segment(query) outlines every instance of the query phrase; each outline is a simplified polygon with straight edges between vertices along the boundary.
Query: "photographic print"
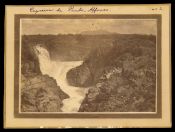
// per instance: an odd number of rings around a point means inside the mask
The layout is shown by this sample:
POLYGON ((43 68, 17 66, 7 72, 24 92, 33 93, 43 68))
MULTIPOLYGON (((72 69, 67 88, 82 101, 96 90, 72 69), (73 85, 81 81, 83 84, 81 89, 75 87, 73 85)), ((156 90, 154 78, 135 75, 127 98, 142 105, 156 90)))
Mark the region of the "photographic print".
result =
MULTIPOLYGON (((14 119, 41 120, 54 120, 56 119, 64 125, 64 119, 76 119, 81 125, 86 126, 86 119, 93 121, 98 120, 102 122, 109 119, 115 124, 115 120, 120 119, 131 119, 135 120, 140 119, 147 122, 149 120, 161 119, 165 117, 165 100, 170 103, 170 95, 168 91, 170 91, 170 87, 165 88, 165 80, 161 79, 165 75, 162 64, 165 64, 164 55, 168 55, 168 50, 165 54, 162 48, 169 45, 169 37, 162 37, 165 32, 169 32, 164 27, 165 23, 162 18, 166 17, 160 13, 153 13, 156 11, 161 12, 167 6, 155 6, 148 8, 148 14, 142 13, 139 14, 135 13, 124 12, 125 7, 116 6, 122 9, 120 13, 114 10, 115 6, 67 6, 60 7, 58 6, 38 7, 23 7, 20 9, 28 9, 23 13, 17 13, 13 15, 14 20, 13 23, 14 32, 10 33, 14 36, 14 42, 9 42, 7 46, 14 43, 13 47, 14 67, 14 78, 13 95, 11 101, 12 114, 14 119)), ((120 120, 120 126, 125 126, 125 122, 120 120)), ((167 103, 167 109, 171 105, 167 103)), ((7 59, 10 61, 10 54, 7 59)), ((143 4, 140 8, 141 10, 144 6, 143 4)), ((91 127, 96 124, 90 124, 91 127)), ((12 83, 8 83, 9 87, 12 83)), ((52 127, 51 123, 48 127, 52 127)))
POLYGON ((156 44, 157 32, 157 23, 156 19, 73 19, 61 19, 21 19, 21 81, 21 90, 19 94, 21 98, 20 104, 21 112, 156 112, 156 44))

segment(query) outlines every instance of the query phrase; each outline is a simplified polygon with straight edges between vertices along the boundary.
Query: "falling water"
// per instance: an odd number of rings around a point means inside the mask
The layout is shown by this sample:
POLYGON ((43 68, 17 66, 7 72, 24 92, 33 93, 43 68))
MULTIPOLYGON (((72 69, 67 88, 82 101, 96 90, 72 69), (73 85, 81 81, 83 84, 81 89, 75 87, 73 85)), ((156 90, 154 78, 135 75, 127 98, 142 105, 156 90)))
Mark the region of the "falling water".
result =
POLYGON ((50 56, 48 51, 44 48, 40 46, 36 46, 36 49, 38 53, 38 56, 40 65, 40 69, 42 73, 42 74, 46 74, 56 79, 57 83, 57 84, 64 92, 68 94, 70 98, 65 99, 63 100, 63 104, 62 111, 65 112, 77 112, 81 104, 82 100, 83 100, 88 89, 77 87, 71 86, 67 83, 66 76, 67 72, 71 69, 82 64, 82 61, 54 61, 50 59, 50 56))

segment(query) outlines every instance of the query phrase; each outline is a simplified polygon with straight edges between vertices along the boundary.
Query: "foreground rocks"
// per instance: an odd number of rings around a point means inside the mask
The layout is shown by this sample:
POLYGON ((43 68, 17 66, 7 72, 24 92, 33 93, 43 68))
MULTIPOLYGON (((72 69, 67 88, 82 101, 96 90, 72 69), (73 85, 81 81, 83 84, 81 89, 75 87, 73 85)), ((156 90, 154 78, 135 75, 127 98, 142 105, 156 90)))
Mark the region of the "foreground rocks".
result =
POLYGON ((151 112, 155 111, 155 101, 156 85, 155 87, 156 76, 154 67, 152 67, 153 69, 151 70, 146 67, 150 64, 146 60, 146 58, 143 58, 139 61, 145 61, 144 66, 142 68, 136 69, 136 64, 130 65, 130 67, 120 68, 111 67, 111 69, 101 76, 101 77, 98 82, 95 86, 90 88, 87 95, 86 96, 80 107, 79 112, 146 112, 151 112))
POLYGON ((62 105, 62 100, 68 98, 69 96, 62 91, 59 86, 57 86, 56 80, 46 75, 33 75, 35 76, 30 76, 28 77, 22 76, 22 80, 21 95, 21 111, 24 112, 60 112, 63 104, 62 105))

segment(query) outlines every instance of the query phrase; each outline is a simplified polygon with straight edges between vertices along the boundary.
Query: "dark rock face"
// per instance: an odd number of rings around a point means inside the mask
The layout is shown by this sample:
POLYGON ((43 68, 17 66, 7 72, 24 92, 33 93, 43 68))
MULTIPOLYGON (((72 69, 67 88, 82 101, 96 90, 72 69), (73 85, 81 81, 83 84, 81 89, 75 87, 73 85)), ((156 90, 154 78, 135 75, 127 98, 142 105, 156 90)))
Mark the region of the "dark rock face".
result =
POLYGON ((31 74, 29 73, 36 74, 41 74, 39 63, 39 62, 35 48, 35 47, 34 43, 29 43, 26 41, 28 40, 23 37, 22 38, 22 48, 21 63, 21 71, 24 76, 27 76, 31 74))
POLYGON ((155 112, 156 83, 156 61, 155 42, 142 39, 130 38, 128 40, 118 41, 110 51, 111 52, 103 52, 99 56, 99 52, 96 52, 95 56, 91 57, 84 62, 89 62, 88 65, 91 72, 93 76, 93 81, 92 86, 89 90, 79 109, 80 112, 155 112))
POLYGON ((86 87, 91 86, 96 83, 96 82, 102 73, 106 65, 106 62, 102 60, 106 59, 105 58, 106 54, 110 51, 111 47, 106 49, 105 50, 104 52, 104 48, 99 48, 93 51, 83 63, 82 65, 72 69, 69 72, 68 70, 67 77, 68 83, 73 86, 80 87, 86 87))
POLYGON ((86 87, 91 85, 93 80, 92 79, 91 71, 90 70, 87 66, 83 65, 84 66, 81 66, 74 68, 69 71, 68 72, 66 76, 67 79, 69 84, 76 87, 86 87))
POLYGON ((21 92, 22 90, 21 97, 21 111, 24 112, 56 112, 61 111, 62 104, 62 100, 68 98, 69 96, 62 91, 58 85, 57 87, 56 80, 46 75, 38 75, 36 76, 31 77, 25 78, 27 77, 22 76, 22 87, 21 92))
MULTIPOLYGON (((149 40, 139 39, 132 37, 134 38, 120 39, 118 40, 111 45, 111 43, 109 47, 99 47, 92 51, 84 61, 82 65, 78 67, 71 69, 67 74, 67 79, 70 85, 82 87, 87 86, 91 86, 96 84, 102 75, 105 70, 106 69, 111 66, 116 66, 116 64, 120 67, 130 67, 131 63, 126 60, 129 59, 133 56, 133 58, 141 56, 149 55, 150 56, 155 57, 155 46, 154 42, 149 40), (119 63, 117 58, 121 56, 121 58, 119 63), (129 55, 131 54, 132 56, 129 55)), ((128 70, 132 70, 134 69, 130 69, 128 70)))
MULTIPOLYGON (((128 70, 126 69, 111 67, 112 69, 105 74, 100 78, 98 83, 93 87, 89 89, 88 93, 85 98, 79 110, 81 112, 129 112, 142 112, 147 111, 151 112, 155 111, 155 85, 156 77, 155 70, 150 71, 147 67, 145 66, 140 69, 135 69, 136 65, 132 66, 128 70)), ((146 60, 145 63, 146 66, 149 63, 146 60)), ((143 59, 145 60, 145 58, 141 58, 143 59)))

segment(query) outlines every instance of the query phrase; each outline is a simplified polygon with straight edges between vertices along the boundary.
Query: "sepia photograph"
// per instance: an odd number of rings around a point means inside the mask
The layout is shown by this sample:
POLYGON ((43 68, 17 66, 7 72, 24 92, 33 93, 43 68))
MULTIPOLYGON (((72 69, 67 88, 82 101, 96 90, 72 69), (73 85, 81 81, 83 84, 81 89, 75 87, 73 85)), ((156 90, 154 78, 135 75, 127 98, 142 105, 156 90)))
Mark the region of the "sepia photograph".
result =
POLYGON ((6 29, 5 40, 6 50, 5 57, 6 61, 4 109, 5 113, 4 118, 6 127, 33 128, 88 127, 92 128, 107 127, 171 127, 171 85, 170 48, 171 44, 170 39, 170 5, 165 4, 155 5, 150 6, 142 5, 85 5, 65 5, 35 6, 22 6, 17 9, 18 6, 6 6, 6 29))
POLYGON ((20 90, 20 104, 21 112, 156 112, 156 47, 157 25, 156 19, 83 19, 21 19, 21 76, 20 81, 21 85, 20 90))

